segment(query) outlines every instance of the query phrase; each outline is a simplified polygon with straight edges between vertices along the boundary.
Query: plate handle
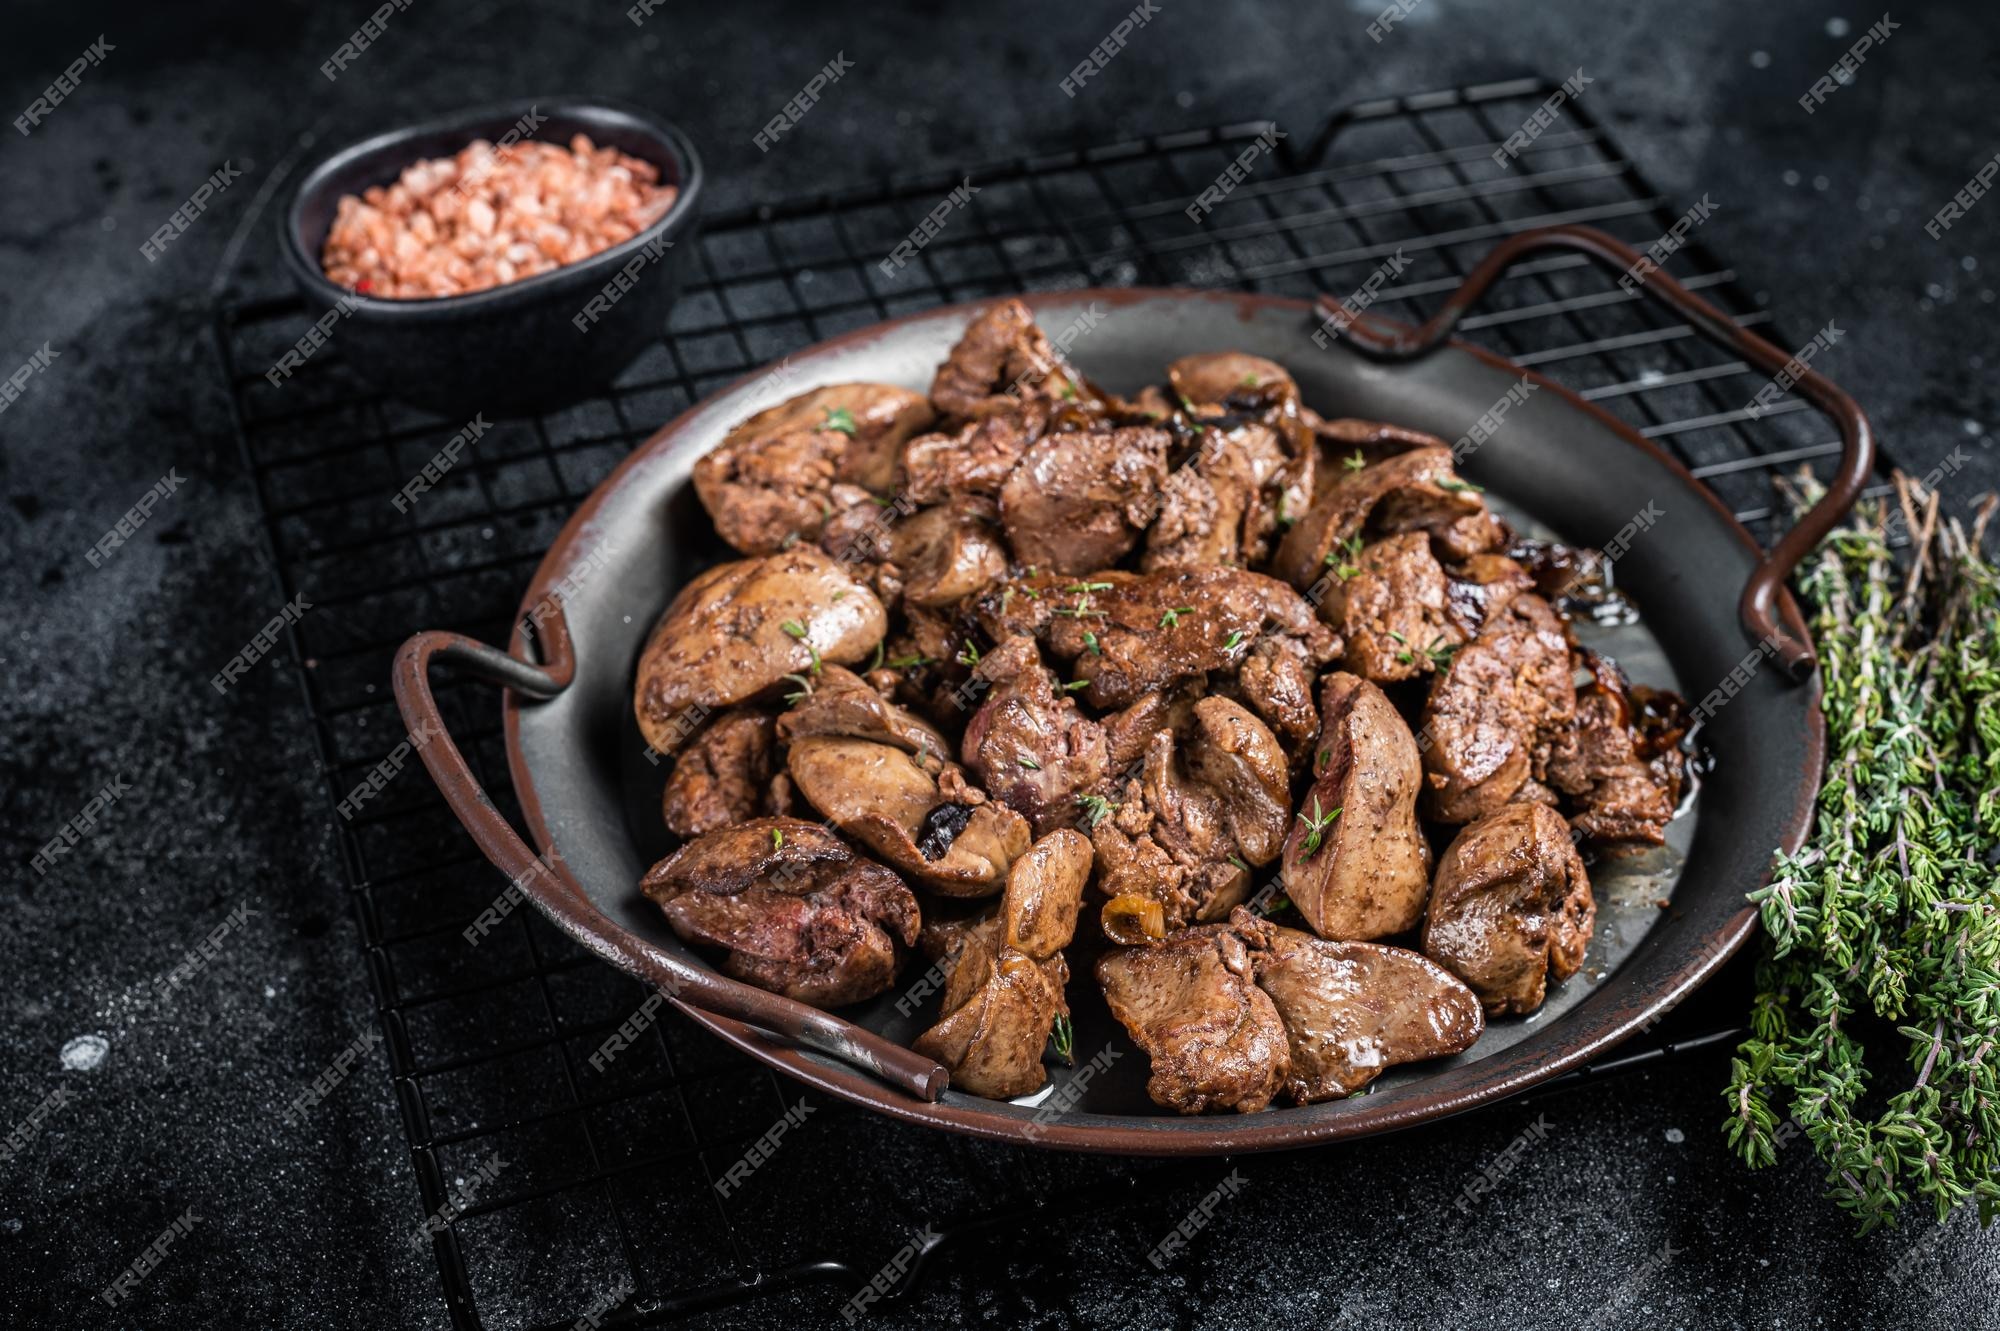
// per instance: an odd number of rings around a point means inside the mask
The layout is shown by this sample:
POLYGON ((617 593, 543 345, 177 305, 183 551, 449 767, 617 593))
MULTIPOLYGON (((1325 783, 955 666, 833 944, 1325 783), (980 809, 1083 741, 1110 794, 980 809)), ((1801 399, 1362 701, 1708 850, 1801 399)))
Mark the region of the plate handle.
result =
MULTIPOLYGON (((1810 554, 1856 502, 1873 471, 1877 447, 1865 413, 1844 391, 1808 367, 1792 365, 1792 356, 1738 324, 1653 264, 1639 284, 1646 294, 1716 343, 1769 375, 1785 372, 1797 390, 1840 430, 1842 451, 1836 473, 1825 494, 1761 560, 1743 589, 1738 615, 1747 634, 1758 645, 1769 643, 1791 680, 1805 681, 1817 666, 1812 646, 1779 626, 1774 613, 1778 595, 1800 561, 1810 554)), ((1321 295, 1320 308, 1348 323, 1343 335, 1363 355, 1388 362, 1420 358, 1443 343, 1460 320, 1519 258, 1542 250, 1575 250, 1613 273, 1636 273, 1645 260, 1638 252, 1603 231, 1575 224, 1519 232, 1495 246, 1425 323, 1414 329, 1363 319, 1331 296, 1321 295)))
POLYGON ((858 1067, 928 1103, 939 1099, 948 1081, 947 1071, 934 1061, 838 1017, 795 1000, 729 979, 625 933, 596 909, 553 848, 547 860, 535 854, 491 802, 446 729, 428 677, 432 665, 446 665, 539 702, 560 695, 575 677, 572 645, 558 599, 552 597, 540 604, 536 614, 544 666, 461 635, 438 631, 418 633, 403 644, 395 659, 393 682, 398 706, 422 759, 452 811, 490 861, 579 943, 605 960, 642 976, 679 1005, 742 1021, 858 1067))

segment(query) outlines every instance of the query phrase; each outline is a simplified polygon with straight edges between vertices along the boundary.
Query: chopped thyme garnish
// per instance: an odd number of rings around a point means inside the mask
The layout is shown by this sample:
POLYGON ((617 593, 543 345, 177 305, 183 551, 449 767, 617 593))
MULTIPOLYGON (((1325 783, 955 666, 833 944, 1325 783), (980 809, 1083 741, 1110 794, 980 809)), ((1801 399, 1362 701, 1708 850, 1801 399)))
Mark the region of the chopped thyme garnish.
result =
POLYGON ((1064 692, 1075 692, 1087 689, 1090 685, 1090 681, 1086 680, 1077 680, 1068 682, 1063 685, 1064 692))
POLYGON ((1017 755, 1017 763, 1026 769, 1037 771, 1041 770, 1041 764, 1025 752, 1017 755))
POLYGON ((1244 641, 1245 636, 1242 630, 1234 630, 1221 648, 1226 652, 1232 651, 1244 641))
POLYGON ((1437 482, 1438 488, 1454 493, 1463 492, 1484 493, 1483 487, 1457 478, 1448 478, 1437 482))
POLYGON ((821 673, 822 660, 815 646, 808 640, 806 626, 798 620, 788 620, 782 622, 780 626, 782 631, 805 645, 810 655, 811 662, 810 669, 813 674, 821 673))
POLYGON ((1159 628, 1171 628, 1177 626, 1181 615, 1191 615, 1196 612, 1192 606, 1166 609, 1161 618, 1159 628))
POLYGON ((969 667, 977 666, 981 658, 981 654, 975 643, 968 639, 956 657, 958 662, 969 667))
POLYGON ((1342 461, 1344 469, 1350 472, 1358 472, 1367 466, 1366 460, 1361 450, 1357 447, 1352 455, 1342 461))
POLYGON ((1084 631, 1083 639, 1086 649, 1089 653, 1102 656, 1102 651, 1098 639, 1095 633, 1091 631, 1084 631))
POLYGON ((1326 566, 1333 568, 1342 582, 1350 581, 1362 571, 1354 561, 1359 559, 1362 547, 1361 539, 1358 533, 1345 541, 1339 543, 1336 548, 1325 556, 1324 562, 1326 566))
POLYGON ((826 414, 826 418, 823 424, 823 428, 845 434, 851 437, 857 433, 858 426, 851 412, 845 408, 828 408, 826 414))
POLYGON ((1186 423, 1193 433, 1198 434, 1202 433, 1206 428, 1205 424, 1198 418, 1196 404, 1182 394, 1179 398, 1186 423))
POLYGON ((886 664, 893 669, 910 669, 920 667, 934 663, 935 659, 919 654, 914 654, 889 660, 886 664))
POLYGON ((773 849, 782 849, 784 842, 784 834, 781 828, 770 828, 773 849))
POLYGON ((1066 1064, 1074 1064, 1073 1049, 1074 1032, 1071 1019, 1067 1013, 1059 1013, 1055 1019, 1050 1032, 1049 1045, 1056 1057, 1066 1064))
POLYGON ((1086 818, 1086 830, 1092 830, 1115 809, 1121 806, 1119 802, 1110 800, 1102 796, 1091 794, 1077 796, 1078 803, 1086 818))
POLYGON ((1344 806, 1337 807, 1329 813, 1322 813, 1319 795, 1315 793, 1312 800, 1313 810, 1311 816, 1301 810, 1296 817, 1308 828, 1301 847, 1300 860, 1308 859, 1321 847, 1325 831, 1338 819, 1344 806))
POLYGON ((878 640, 872 659, 867 668, 869 672, 882 668, 884 664, 884 644, 883 640, 878 640))

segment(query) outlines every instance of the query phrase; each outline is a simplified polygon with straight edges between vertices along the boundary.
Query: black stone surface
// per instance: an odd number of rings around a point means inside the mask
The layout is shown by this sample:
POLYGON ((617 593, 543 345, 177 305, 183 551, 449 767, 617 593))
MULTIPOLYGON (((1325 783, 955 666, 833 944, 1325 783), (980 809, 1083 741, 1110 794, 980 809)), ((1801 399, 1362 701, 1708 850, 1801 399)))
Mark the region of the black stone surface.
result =
MULTIPOLYGON (((543 89, 602 93, 658 107, 689 129, 706 154, 717 208, 900 170, 1257 116, 1310 125, 1343 101, 1526 73, 1589 73, 1600 115, 1671 196, 1720 205, 1704 234, 1798 331, 1835 323, 1848 334, 1822 364, 1869 408, 1889 448, 1920 471, 1962 446, 1971 462, 1946 485, 1955 506, 2000 481, 1988 427, 1999 411, 1989 372, 2000 206, 1987 201, 1935 242, 1922 225, 2000 146, 1994 78, 2000 23, 1980 0, 1894 13, 1896 32, 1810 117, 1794 101, 1877 16, 1828 6, 1424 0, 1379 44, 1364 32, 1379 4, 1163 4, 1126 50, 1073 100, 1055 86, 1126 8, 1030 3, 934 15, 928 6, 665 5, 636 27, 621 4, 410 6, 336 83, 317 70, 372 6, 13 6, 0 39, 0 113, 11 119, 101 32, 112 48, 31 136, 0 130, 0 377, 47 343, 61 354, 0 416, 0 671, 0 857, 8 890, 0 928, 0 1130, 10 1131, 57 1090, 68 1097, 0 1173, 0 1325, 444 1326, 447 1314, 431 1257, 407 1242, 421 1209, 378 1048, 300 1130, 278 1121, 286 1097, 375 1021, 290 665, 268 660, 223 698, 207 679, 269 616, 270 580, 205 330, 213 295, 233 274, 270 270, 268 182, 320 143, 484 98, 543 89), (791 137, 764 155, 750 136, 836 50, 857 66, 791 137), (156 264, 138 246, 226 158, 247 173, 156 264), (84 553, 169 468, 185 481, 134 540, 93 568, 84 553), (198 1217, 124 1306, 107 1309, 97 1293, 190 1207, 198 1217), (46 876, 28 861, 108 781, 130 788, 46 876), (162 997, 158 982, 240 906, 212 961, 162 997), (107 1042, 94 1068, 66 1067, 65 1044, 85 1034, 107 1042)), ((1203 1161, 1165 1196, 1084 1220, 1030 1219, 949 1247, 884 1325, 1375 1326, 2000 1326, 2000 1241, 1962 1214, 1939 1236, 1924 1219, 1860 1242, 1825 1201, 1807 1151, 1751 1176, 1726 1154, 1716 1128, 1724 1061, 1711 1056, 1378 1142, 1241 1164, 1242 1190, 1163 1272, 1144 1255, 1230 1168, 1203 1161), (1548 1131, 1495 1193, 1461 1213, 1460 1189, 1541 1113, 1548 1131)), ((962 1171, 942 1191, 977 1195, 978 1169, 1082 1181, 1088 1168, 1015 1153, 981 1153, 861 1116, 835 1116, 822 1138, 857 1187, 918 1196, 934 1171, 962 1171)), ((706 1318, 717 1326, 835 1325, 840 1290, 815 1285, 706 1318)), ((546 1308, 587 1308, 602 1272, 548 1271, 546 1308)), ((773 1215, 837 1214, 832 1197, 782 1197, 773 1215)))

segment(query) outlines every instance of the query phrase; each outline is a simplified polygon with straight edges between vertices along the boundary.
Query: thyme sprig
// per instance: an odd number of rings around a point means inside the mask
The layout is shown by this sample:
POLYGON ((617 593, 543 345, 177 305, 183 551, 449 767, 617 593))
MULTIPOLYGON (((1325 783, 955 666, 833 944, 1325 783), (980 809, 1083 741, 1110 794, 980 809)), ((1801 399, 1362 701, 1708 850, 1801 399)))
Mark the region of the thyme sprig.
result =
POLYGON ((1344 806, 1338 806, 1330 812, 1323 812, 1318 792, 1312 795, 1313 809, 1309 816, 1302 808, 1295 817, 1307 828, 1301 844, 1299 858, 1301 862, 1311 857, 1321 847, 1326 831, 1341 815, 1344 806))
POLYGON ((1100 795, 1092 794, 1077 795, 1077 802, 1084 818, 1086 830, 1092 830, 1116 809, 1121 807, 1121 803, 1100 795))
MULTIPOLYGON (((1940 520, 1937 495, 1898 476, 1899 512, 1885 502, 1865 505, 1813 555, 1797 579, 1812 607, 1830 752, 1811 836, 1800 854, 1778 856, 1770 884, 1751 893, 1764 930, 1749 1035, 1732 1061, 1724 1129, 1729 1143, 1753 1168, 1772 1164, 1788 1136, 1779 1119, 1786 1111, 1827 1168, 1828 1195, 1869 1231, 1921 1198, 1942 1222, 1959 1204, 1974 1203, 1984 1224, 2000 1214, 2000 806, 2000 575, 1979 548, 1995 503, 1989 496, 1970 535, 1956 520, 1940 520), (1889 538, 1899 521, 1914 536, 1907 572, 1900 571, 1889 538), (1902 1038, 1905 1070, 1887 1056, 1889 1028, 1902 1038)), ((1800 507, 1818 497, 1807 484, 1792 496, 1800 507)))
POLYGON ((1072 1022, 1068 1013, 1059 1013, 1053 1022, 1048 1042, 1049 1049, 1058 1060, 1069 1065, 1074 1065, 1073 1049, 1074 1035, 1072 1022))

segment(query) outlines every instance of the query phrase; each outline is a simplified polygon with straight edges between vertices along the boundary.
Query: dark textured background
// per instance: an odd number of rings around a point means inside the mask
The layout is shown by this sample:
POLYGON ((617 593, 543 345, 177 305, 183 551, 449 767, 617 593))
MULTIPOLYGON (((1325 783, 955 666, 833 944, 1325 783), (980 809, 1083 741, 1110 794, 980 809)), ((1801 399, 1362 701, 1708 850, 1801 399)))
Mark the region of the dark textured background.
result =
MULTIPOLYGON (((901 169, 1259 116, 1308 125, 1344 101, 1526 73, 1591 73, 1595 109, 1652 179, 1684 202, 1707 191, 1722 208, 1703 233, 1795 331, 1835 322, 1851 334, 1821 365, 1863 401, 1898 457, 1921 467, 1963 444, 1976 460, 1949 492, 1957 505, 2000 480, 1987 430, 1997 407, 1985 366, 2000 245, 2000 204, 1988 202, 1936 243, 1921 224, 2000 144, 1994 68, 2000 23, 1982 0, 1895 13, 1903 28, 1813 117, 1793 102, 1876 15, 1813 4, 1426 1, 1379 47, 1363 35, 1376 4, 1163 3, 1160 14, 1074 102, 1054 85, 1123 12, 1122 5, 884 6, 665 5, 639 30, 613 4, 440 6, 418 0, 336 85, 316 69, 372 6, 11 6, 0 41, 0 113, 10 118, 100 32, 116 49, 29 139, 0 129, 0 374, 49 341, 62 355, 0 419, 0 669, 0 857, 8 890, 0 931, 0 1132, 61 1086, 73 1097, 0 1176, 0 1325, 442 1326, 445 1314, 433 1263, 404 1242, 421 1209, 378 1048, 302 1130, 275 1121, 280 1098, 375 1021, 284 652, 221 699, 205 680, 269 614, 262 542, 205 332, 214 289, 234 267, 269 268, 268 183, 309 149, 453 105, 537 90, 611 94, 678 118, 706 153, 716 208, 901 169), (836 92, 767 157, 749 136, 836 49, 857 62, 836 92), (132 787, 78 852, 43 878, 26 861, 101 784, 122 774, 132 787), (202 1219, 125 1309, 109 1314, 94 1294, 188 1206, 202 1219), (137 246, 226 157, 247 173, 156 265, 137 246), (170 466, 187 482, 133 543, 93 570, 83 553, 170 466), (251 911, 212 965, 161 1004, 136 997, 239 903, 251 911), (110 1042, 93 1071, 66 1070, 58 1051, 85 1032, 110 1042)), ((1803 1149, 1755 1177, 1729 1159, 1716 1131, 1724 1060, 1712 1057, 1340 1151, 1339 1189, 1301 1188, 1278 1159, 1245 1166, 1250 1185, 1165 1275, 1140 1255, 1224 1171, 1194 1165, 1185 1193, 1114 1221, 1038 1222, 945 1257, 904 1321, 997 1318, 995 1288, 1058 1278, 1102 1326, 1575 1326, 1611 1298, 1610 1326, 1999 1326, 2000 1241, 1962 1215, 1939 1237, 1925 1219, 1862 1242, 1820 1197, 1816 1167, 1803 1149), (1468 1176, 1538 1113, 1551 1131, 1470 1219, 1449 1205, 1468 1176), (1638 1285, 1620 1287, 1666 1244, 1675 1255, 1638 1285)), ((818 1324, 836 1300, 812 1288, 713 1323, 818 1324)), ((911 1130, 884 1125, 841 1139, 881 1153, 884 1183, 918 1153, 911 1130)))

